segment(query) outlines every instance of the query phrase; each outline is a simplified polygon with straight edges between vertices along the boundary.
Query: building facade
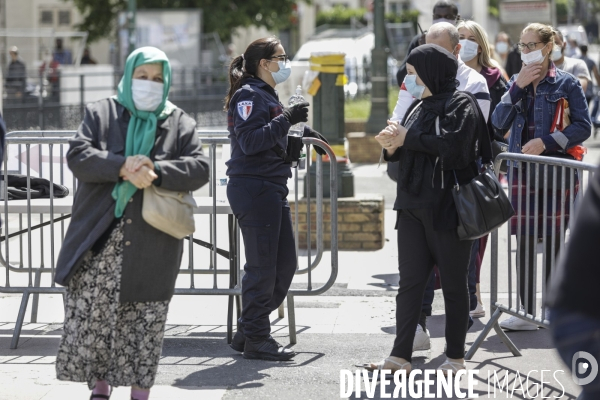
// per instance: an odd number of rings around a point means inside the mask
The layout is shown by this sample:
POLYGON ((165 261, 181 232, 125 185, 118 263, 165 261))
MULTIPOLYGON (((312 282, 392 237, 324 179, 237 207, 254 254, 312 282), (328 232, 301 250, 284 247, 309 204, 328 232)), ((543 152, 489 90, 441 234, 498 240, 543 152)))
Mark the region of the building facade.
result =
MULTIPOLYGON (((0 30, 4 31, 0 39, 0 61, 3 69, 5 69, 10 59, 8 53, 10 47, 15 46, 19 47, 19 55, 26 64, 28 69, 37 67, 43 62, 44 56, 51 53, 55 46, 55 39, 76 31, 75 26, 82 21, 82 16, 71 1, 57 0, 0 0, 0 30)), ((91 56, 100 64, 107 64, 111 62, 111 48, 109 39, 104 39, 89 45, 91 56)), ((63 46, 72 53, 74 58, 82 49, 81 39, 63 37, 63 46)))

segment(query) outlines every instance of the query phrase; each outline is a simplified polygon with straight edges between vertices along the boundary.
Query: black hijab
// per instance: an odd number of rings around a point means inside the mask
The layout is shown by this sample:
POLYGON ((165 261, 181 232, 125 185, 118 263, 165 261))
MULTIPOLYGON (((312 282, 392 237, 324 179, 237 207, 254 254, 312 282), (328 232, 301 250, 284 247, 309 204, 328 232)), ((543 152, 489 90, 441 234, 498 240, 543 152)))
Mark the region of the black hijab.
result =
POLYGON ((455 56, 442 47, 434 44, 427 44, 418 47, 412 50, 407 59, 407 63, 412 65, 420 79, 431 92, 434 99, 439 95, 455 91, 458 84, 456 78, 458 67, 458 62, 455 56))
MULTIPOLYGON (((418 118, 425 131, 429 131, 438 116, 443 117, 446 102, 454 93, 459 84, 456 78, 458 67, 458 62, 455 56, 442 47, 434 44, 426 44, 413 49, 407 59, 407 63, 412 65, 419 77, 433 95, 424 98, 420 104, 424 112, 418 118)), ((403 153, 400 164, 398 184, 402 189, 413 195, 418 195, 423 183, 423 173, 428 155, 421 152, 406 149, 402 149, 403 153)), ((414 102, 407 112, 407 116, 418 103, 414 102)))

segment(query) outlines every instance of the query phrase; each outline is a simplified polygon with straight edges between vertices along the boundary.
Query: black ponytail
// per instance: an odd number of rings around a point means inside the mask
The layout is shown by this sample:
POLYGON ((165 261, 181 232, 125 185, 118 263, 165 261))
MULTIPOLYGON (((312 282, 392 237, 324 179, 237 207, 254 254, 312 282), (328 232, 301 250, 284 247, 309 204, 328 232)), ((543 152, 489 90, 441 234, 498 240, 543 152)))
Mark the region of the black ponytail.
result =
POLYGON ((231 99, 235 92, 241 88, 243 79, 256 76, 259 63, 261 59, 269 59, 275 54, 277 46, 281 44, 279 40, 275 37, 269 37, 256 40, 249 45, 244 54, 234 58, 229 67, 229 79, 230 87, 226 96, 224 110, 228 111, 231 99))

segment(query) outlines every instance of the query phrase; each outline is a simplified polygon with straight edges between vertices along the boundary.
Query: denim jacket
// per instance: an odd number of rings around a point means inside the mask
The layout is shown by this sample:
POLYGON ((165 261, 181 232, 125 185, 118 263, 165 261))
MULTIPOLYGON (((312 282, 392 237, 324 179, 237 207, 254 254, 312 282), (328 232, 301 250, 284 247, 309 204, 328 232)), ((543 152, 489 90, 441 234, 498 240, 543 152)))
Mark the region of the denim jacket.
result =
MULTIPOLYGON (((567 149, 582 143, 591 135, 591 121, 588 110, 586 99, 579 81, 573 75, 555 68, 551 63, 550 68, 555 70, 555 74, 548 74, 537 86, 534 105, 535 137, 543 140, 546 150, 540 155, 545 155, 565 153, 567 149), (562 131, 550 132, 556 109, 557 103, 561 98, 565 98, 569 104, 571 124, 562 131)), ((528 132, 523 130, 527 125, 527 96, 533 96, 533 84, 528 85, 524 90, 514 84, 518 75, 514 75, 508 83, 506 92, 492 114, 492 124, 498 129, 502 130, 511 129, 509 141, 509 152, 521 154, 522 135, 528 132)))

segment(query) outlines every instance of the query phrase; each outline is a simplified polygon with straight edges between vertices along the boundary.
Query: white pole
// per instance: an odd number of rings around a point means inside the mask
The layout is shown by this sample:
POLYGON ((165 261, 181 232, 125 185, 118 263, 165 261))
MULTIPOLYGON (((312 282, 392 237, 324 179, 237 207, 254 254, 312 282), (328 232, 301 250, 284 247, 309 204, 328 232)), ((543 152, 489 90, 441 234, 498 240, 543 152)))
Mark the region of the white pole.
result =
POLYGON ((492 35, 488 30, 489 25, 488 22, 488 2, 479 0, 471 0, 471 4, 473 17, 473 20, 479 24, 488 33, 488 37, 491 42, 493 39, 492 35))

